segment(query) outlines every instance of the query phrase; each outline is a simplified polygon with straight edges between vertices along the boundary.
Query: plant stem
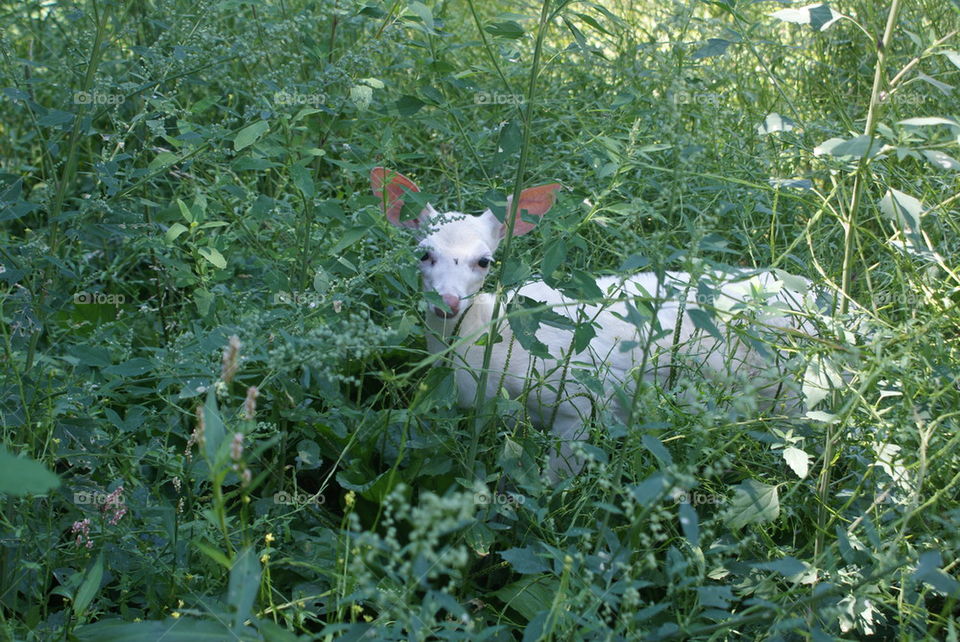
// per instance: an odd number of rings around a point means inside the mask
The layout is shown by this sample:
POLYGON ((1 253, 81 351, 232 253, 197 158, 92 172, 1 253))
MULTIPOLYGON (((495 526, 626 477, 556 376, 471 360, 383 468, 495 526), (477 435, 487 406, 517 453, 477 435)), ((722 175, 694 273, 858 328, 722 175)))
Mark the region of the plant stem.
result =
MULTIPOLYGON (((534 101, 536 92, 536 85, 543 42, 549 17, 550 0, 544 0, 538 24, 533 58, 530 72, 525 105, 525 110, 521 110, 523 117, 523 135, 511 202, 505 214, 506 231, 503 243, 502 262, 505 266, 510 256, 516 214, 522 189, 524 175, 529 153, 534 101)), ((503 289, 502 283, 498 281, 495 293, 495 298, 490 327, 487 337, 474 405, 475 409, 479 409, 486 402, 486 390, 493 345, 498 335, 499 317, 502 303, 503 289)), ((483 413, 476 413, 474 417, 474 423, 467 461, 467 470, 469 475, 473 475, 478 447, 484 425, 483 413)))
MULTIPOLYGON (((895 28, 901 0, 892 0, 888 14, 885 30, 881 40, 876 43, 878 53, 870 101, 864 133, 870 140, 868 148, 860 160, 855 178, 853 194, 844 231, 844 247, 841 288, 843 295, 840 302, 840 313, 845 314, 849 307, 853 249, 855 241, 856 219, 862 196, 864 183, 878 117, 881 87, 886 62, 887 50, 895 28)), ((816 560, 823 550, 825 534, 824 527, 828 517, 829 490, 834 450, 836 443, 836 430, 834 426, 830 426, 827 431, 823 460, 823 466, 818 484, 818 494, 820 505, 818 511, 818 525, 814 553, 816 560)))
POLYGON ((873 137, 875 133, 880 104, 881 87, 886 64, 887 50, 895 28, 901 0, 892 0, 884 33, 881 40, 877 42, 877 58, 871 95, 865 127, 864 135, 870 138, 870 144, 859 162, 854 182, 853 194, 844 231, 844 247, 841 288, 844 295, 841 299, 840 306, 841 315, 847 312, 849 302, 853 249, 855 240, 856 220, 863 192, 863 185, 867 177, 866 170, 873 145, 873 137))

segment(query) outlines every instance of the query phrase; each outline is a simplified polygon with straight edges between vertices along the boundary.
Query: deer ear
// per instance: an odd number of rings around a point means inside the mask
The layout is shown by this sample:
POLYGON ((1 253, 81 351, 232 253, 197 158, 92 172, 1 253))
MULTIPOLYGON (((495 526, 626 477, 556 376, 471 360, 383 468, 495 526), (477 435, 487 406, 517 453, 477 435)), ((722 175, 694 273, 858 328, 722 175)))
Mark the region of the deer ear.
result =
MULTIPOLYGON (((522 217, 522 213, 525 209, 528 214, 541 217, 549 211, 555 202, 556 194, 563 186, 558 183, 527 188, 521 192, 515 220, 513 234, 517 236, 525 234, 532 230, 536 224, 525 221, 522 217)), ((507 211, 509 212, 512 196, 508 201, 507 211)))
POLYGON ((489 239, 491 243, 491 249, 495 251, 505 234, 505 225, 497 219, 490 209, 486 209, 481 215, 477 217, 479 221, 486 225, 489 231, 489 239))
POLYGON ((386 217, 393 225, 417 228, 423 220, 425 215, 431 208, 425 209, 418 219, 400 221, 400 214, 404 204, 403 196, 405 191, 419 192, 420 190, 414 182, 401 174, 381 167, 376 167, 371 172, 370 179, 373 193, 380 201, 380 206, 386 217))

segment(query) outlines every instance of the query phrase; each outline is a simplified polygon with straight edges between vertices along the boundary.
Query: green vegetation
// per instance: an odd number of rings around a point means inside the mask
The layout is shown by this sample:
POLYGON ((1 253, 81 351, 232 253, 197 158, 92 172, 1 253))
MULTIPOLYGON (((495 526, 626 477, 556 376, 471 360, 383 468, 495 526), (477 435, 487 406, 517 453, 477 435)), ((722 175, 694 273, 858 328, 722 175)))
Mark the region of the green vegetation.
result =
POLYGON ((0 3, 0 431, 0 640, 234 639, 695 640, 958 639, 960 531, 960 149, 960 4, 955 0, 841 0, 810 8, 799 2, 449 2, 321 0, 24 0, 0 3), (414 177, 437 208, 477 213, 517 187, 559 181, 567 188, 543 224, 512 243, 495 272, 500 286, 542 273, 573 285, 603 274, 643 269, 700 272, 707 266, 775 267, 810 278, 841 302, 833 313, 816 318, 824 334, 792 353, 808 395, 824 398, 805 417, 761 411, 749 390, 716 388, 689 369, 668 388, 641 386, 633 397, 630 426, 598 407, 584 473, 555 485, 541 475, 550 437, 530 427, 516 400, 500 397, 470 412, 456 407, 453 374, 426 351, 415 242, 382 218, 367 177, 380 164, 414 177), (810 392, 832 378, 834 390, 810 392))

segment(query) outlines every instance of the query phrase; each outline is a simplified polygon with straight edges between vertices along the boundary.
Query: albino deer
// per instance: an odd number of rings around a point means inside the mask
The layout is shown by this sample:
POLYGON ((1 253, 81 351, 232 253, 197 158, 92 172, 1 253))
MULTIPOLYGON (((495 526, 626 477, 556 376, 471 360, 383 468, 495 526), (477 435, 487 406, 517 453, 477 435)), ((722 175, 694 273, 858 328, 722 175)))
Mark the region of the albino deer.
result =
MULTIPOLYGON (((572 355, 572 330, 541 324, 535 337, 548 347, 552 360, 534 356, 518 344, 508 323, 501 322, 497 330, 502 340, 492 345, 486 393, 488 399, 502 386, 512 398, 523 398, 532 424, 549 429, 560 442, 559 454, 552 453, 547 467, 553 479, 578 472, 584 462, 573 453, 572 444, 584 438, 594 402, 611 402, 622 422, 632 413, 613 392, 618 385, 630 395, 640 380, 665 383, 675 362, 694 363, 705 378, 736 373, 751 379, 757 392, 769 398, 777 394, 783 379, 782 351, 763 347, 756 335, 757 328, 778 331, 778 345, 791 336, 816 334, 810 322, 798 316, 809 281, 780 272, 715 271, 700 276, 691 288, 691 274, 676 272, 599 278, 596 285, 609 297, 603 301, 586 303, 574 302, 541 281, 528 283, 516 293, 548 305, 572 322, 592 319, 596 334, 585 349, 572 355), (577 368, 588 368, 603 381, 603 400, 569 374, 577 368), (745 319, 746 301, 761 300, 761 312, 745 319), (697 283, 714 286, 712 300, 704 301, 697 283)), ((456 342, 451 356, 461 408, 474 405, 486 348, 475 341, 489 332, 495 305, 494 296, 480 291, 507 226, 488 209, 480 217, 453 212, 441 215, 428 203, 416 219, 401 221, 405 191, 419 192, 419 188, 405 176, 377 167, 371 172, 371 184, 387 219, 393 224, 416 229, 421 237, 418 248, 424 291, 437 293, 445 306, 434 305, 426 317, 428 349, 435 354, 446 350, 454 333, 465 340, 456 342)), ((521 217, 521 211, 540 218, 550 210, 562 185, 555 183, 522 190, 512 232, 519 237, 536 226, 521 217)))

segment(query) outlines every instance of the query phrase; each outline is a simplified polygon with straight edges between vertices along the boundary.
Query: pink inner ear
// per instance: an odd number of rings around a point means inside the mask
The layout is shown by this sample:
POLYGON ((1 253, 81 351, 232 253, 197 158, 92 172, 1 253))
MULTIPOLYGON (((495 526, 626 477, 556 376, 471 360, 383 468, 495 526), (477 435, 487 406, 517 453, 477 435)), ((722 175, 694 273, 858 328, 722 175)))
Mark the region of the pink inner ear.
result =
POLYGON ((556 194, 563 186, 558 183, 544 185, 528 188, 521 192, 519 205, 517 209, 514 225, 514 235, 523 235, 534 229, 535 225, 522 220, 522 211, 525 210, 530 214, 537 216, 542 216, 550 210, 556 200, 556 194))
POLYGON ((404 225, 410 227, 417 227, 418 220, 401 221, 399 217, 404 204, 403 197, 405 190, 416 192, 420 191, 415 183, 403 175, 381 167, 376 167, 371 172, 370 178, 372 190, 375 196, 381 200, 381 207, 389 221, 395 225, 404 225), (387 194, 385 206, 383 191, 385 185, 387 194))

